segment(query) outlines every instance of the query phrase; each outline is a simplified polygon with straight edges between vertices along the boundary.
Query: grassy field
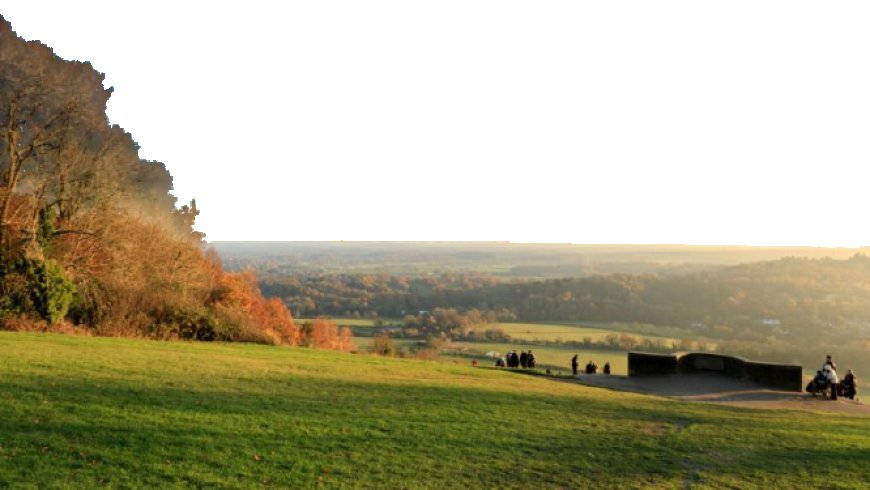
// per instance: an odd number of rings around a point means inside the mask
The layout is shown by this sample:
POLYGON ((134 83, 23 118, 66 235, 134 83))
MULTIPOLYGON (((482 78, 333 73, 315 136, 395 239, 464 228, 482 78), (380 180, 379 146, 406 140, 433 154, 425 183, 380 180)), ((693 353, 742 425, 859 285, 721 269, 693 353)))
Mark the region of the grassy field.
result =
MULTIPOLYGON (((599 341, 610 335, 629 332, 608 328, 601 328, 560 324, 516 323, 500 323, 496 325, 513 338, 528 341, 556 341, 581 342, 588 338, 594 341, 599 341)), ((670 343, 677 339, 652 335, 630 334, 635 337, 644 338, 660 339, 670 343)))
POLYGON ((577 349, 559 346, 540 346, 532 344, 514 343, 510 344, 469 342, 453 342, 451 348, 446 350, 444 354, 446 358, 458 358, 477 359, 481 365, 492 365, 495 361, 485 356, 486 353, 491 351, 503 353, 513 350, 518 352, 532 350, 537 360, 538 368, 543 369, 549 368, 555 372, 561 372, 566 373, 570 371, 570 361, 573 354, 578 354, 582 369, 589 360, 594 360, 602 368, 606 362, 610 362, 613 374, 627 374, 627 353, 613 350, 577 349))
MULTIPOLYGON (((570 349, 566 347, 552 346, 543 347, 529 344, 511 344, 468 342, 453 342, 442 351, 436 361, 458 364, 469 364, 476 359, 481 366, 494 366, 495 359, 485 355, 489 352, 497 352, 501 354, 514 350, 518 352, 531 349, 535 353, 539 370, 551 369, 555 373, 567 374, 570 369, 570 358, 578 353, 582 368, 590 360, 594 360, 602 369, 606 362, 611 362, 612 374, 627 374, 627 354, 623 352, 606 350, 582 349, 570 349)), ((414 346, 419 341, 410 339, 394 339, 394 344, 397 350, 405 347, 408 351, 412 351, 414 346)), ((371 338, 356 338, 360 352, 366 353, 371 351, 372 342, 371 338)))
MULTIPOLYGON (((345 326, 357 328, 374 328, 374 320, 367 318, 332 318, 338 326, 345 326)), ((393 319, 394 320, 386 319, 384 322, 385 326, 389 326, 393 324, 400 326, 402 325, 402 321, 393 319)), ((315 318, 297 318, 293 319, 298 323, 301 324, 307 321, 313 321, 315 318)))
MULTIPOLYGON (((450 362, 470 362, 475 359, 484 366, 493 365, 495 360, 486 356, 486 352, 497 352, 501 354, 514 350, 534 350, 540 369, 549 369, 565 372, 570 371, 570 358, 577 353, 582 365, 593 359, 601 368, 610 361, 613 374, 627 374, 627 356, 624 351, 588 348, 578 348, 555 345, 541 345, 540 342, 551 342, 558 339, 571 342, 582 342, 585 337, 591 337, 595 342, 609 335, 620 332, 611 328, 570 325, 523 323, 502 323, 497 325, 518 341, 511 343, 487 342, 452 342, 450 346, 441 353, 440 360, 450 362)), ((339 318, 335 320, 338 325, 352 327, 356 336, 356 342, 361 352, 369 352, 374 342, 370 337, 375 328, 372 319, 349 319, 339 318)), ((411 350, 418 340, 398 339, 393 339, 396 349, 411 350)), ((384 325, 401 324, 401 320, 386 320, 384 325)), ((309 319, 296 319, 300 323, 309 319)))
POLYGON ((0 487, 41 488, 145 487, 246 488, 258 487, 327 488, 660 488, 713 487, 749 488, 796 487, 865 488, 870 478, 870 421, 831 414, 821 427, 818 413, 760 411, 677 401, 586 387, 566 381, 453 364, 239 344, 172 343, 8 333, 0 333, 0 487))
MULTIPOLYGON (((540 369, 544 370, 549 368, 555 373, 560 372, 564 374, 570 371, 570 358, 578 353, 582 368, 589 360, 594 360, 602 369, 606 362, 610 362, 613 374, 627 374, 627 353, 613 350, 577 349, 560 346, 543 346, 527 343, 455 342, 451 342, 441 353, 437 360, 444 362, 470 364, 472 360, 477 360, 481 366, 494 366, 495 359, 485 355, 489 352, 496 352, 503 354, 512 350, 532 350, 535 354, 540 369)), ((403 348, 410 353, 419 341, 412 339, 393 339, 394 346, 397 351, 403 348)), ((364 353, 371 352, 374 342, 371 337, 357 337, 355 341, 360 351, 364 353)))

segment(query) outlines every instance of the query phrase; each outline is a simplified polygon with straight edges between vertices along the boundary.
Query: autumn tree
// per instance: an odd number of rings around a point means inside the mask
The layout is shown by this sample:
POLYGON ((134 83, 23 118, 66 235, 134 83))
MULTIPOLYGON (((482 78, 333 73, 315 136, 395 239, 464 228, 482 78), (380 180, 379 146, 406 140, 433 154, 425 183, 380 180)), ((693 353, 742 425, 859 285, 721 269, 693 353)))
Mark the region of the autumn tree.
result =
MULTIPOLYGON (((117 125, 110 125, 104 109, 113 89, 103 87, 104 76, 87 63, 62 60, 43 44, 21 40, 0 16, 0 329, 10 318, 16 321, 32 318, 49 323, 74 322, 101 334, 206 340, 235 340, 297 345, 304 340, 289 311, 280 299, 263 297, 253 272, 232 273, 224 271, 216 255, 203 251, 203 234, 194 228, 199 211, 195 200, 179 207, 172 193, 172 177, 163 163, 140 159, 134 138, 117 125)), ((349 329, 339 331, 333 324, 319 323, 312 340, 321 348, 354 349, 349 329)))
POLYGON ((60 158, 77 146, 81 151, 98 152, 102 135, 108 129, 105 108, 112 89, 103 89, 103 75, 97 72, 87 63, 62 61, 47 47, 35 42, 25 43, 16 36, 7 22, 0 17, 0 127, 2 131, 0 138, 0 250, 7 254, 12 253, 18 239, 26 243, 20 250, 32 253, 39 210, 46 205, 44 200, 49 178, 58 174, 58 162, 71 160, 60 158), (22 199, 15 194, 22 189, 31 199, 22 199))

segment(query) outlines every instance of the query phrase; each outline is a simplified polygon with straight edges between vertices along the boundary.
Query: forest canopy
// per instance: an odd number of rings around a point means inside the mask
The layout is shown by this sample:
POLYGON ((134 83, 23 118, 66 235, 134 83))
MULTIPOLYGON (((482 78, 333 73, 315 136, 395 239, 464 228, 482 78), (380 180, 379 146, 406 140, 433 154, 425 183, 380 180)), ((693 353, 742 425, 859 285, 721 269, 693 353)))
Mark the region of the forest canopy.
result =
POLYGON ((104 75, 85 62, 63 60, 41 42, 27 42, 16 35, 9 23, 0 16, 0 327, 11 329, 81 328, 97 334, 209 340, 236 340, 295 345, 306 341, 282 301, 263 299, 253 273, 225 273, 215 253, 203 252, 203 234, 193 228, 198 211, 195 200, 180 207, 172 194, 173 180, 164 163, 141 159, 133 136, 108 120, 105 109, 113 89, 104 87, 104 75))

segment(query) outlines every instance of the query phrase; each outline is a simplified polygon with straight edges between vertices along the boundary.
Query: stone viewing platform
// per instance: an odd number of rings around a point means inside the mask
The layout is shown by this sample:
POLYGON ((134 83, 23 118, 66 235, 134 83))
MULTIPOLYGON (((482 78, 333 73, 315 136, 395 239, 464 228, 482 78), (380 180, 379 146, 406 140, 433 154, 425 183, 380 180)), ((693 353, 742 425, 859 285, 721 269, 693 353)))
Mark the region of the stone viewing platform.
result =
POLYGON ((683 353, 665 354, 638 352, 628 352, 628 373, 630 377, 652 375, 684 374, 699 372, 707 372, 718 373, 774 389, 800 392, 803 388, 803 373, 802 366, 754 361, 747 360, 737 357, 711 353, 683 353))

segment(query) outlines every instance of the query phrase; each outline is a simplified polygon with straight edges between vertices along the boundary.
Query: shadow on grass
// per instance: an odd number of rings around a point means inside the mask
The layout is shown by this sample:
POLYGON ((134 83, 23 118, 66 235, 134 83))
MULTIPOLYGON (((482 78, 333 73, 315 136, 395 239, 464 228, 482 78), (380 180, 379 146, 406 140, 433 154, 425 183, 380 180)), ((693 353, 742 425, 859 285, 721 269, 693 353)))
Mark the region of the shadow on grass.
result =
MULTIPOLYGON (((755 469, 760 446, 768 446, 762 471, 771 481, 786 481, 802 469, 805 461, 788 458, 786 449, 777 450, 776 441, 790 441, 804 456, 832 470, 856 471, 845 462, 854 450, 825 430, 812 439, 800 439, 810 430, 818 431, 817 421, 726 407, 703 407, 655 398, 610 396, 606 393, 566 395, 519 393, 473 387, 394 384, 295 376, 264 376, 258 383, 227 379, 225 389, 189 389, 167 386, 133 385, 123 381, 101 381, 98 387, 84 380, 29 376, 0 381, 0 401, 0 485, 36 481, 51 486, 72 482, 79 486, 155 486, 174 485, 247 487, 265 480, 288 486, 310 486, 325 482, 341 486, 486 487, 537 483, 544 486, 668 486, 685 478, 687 457, 724 478, 739 478, 741 468, 755 469)), ((836 419, 830 427, 853 434, 848 440, 866 449, 870 428, 836 419)))

